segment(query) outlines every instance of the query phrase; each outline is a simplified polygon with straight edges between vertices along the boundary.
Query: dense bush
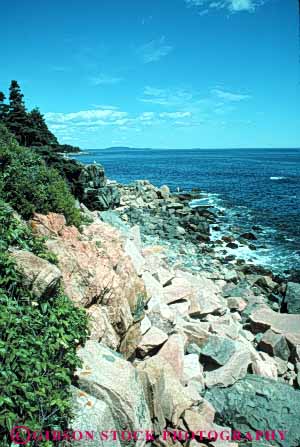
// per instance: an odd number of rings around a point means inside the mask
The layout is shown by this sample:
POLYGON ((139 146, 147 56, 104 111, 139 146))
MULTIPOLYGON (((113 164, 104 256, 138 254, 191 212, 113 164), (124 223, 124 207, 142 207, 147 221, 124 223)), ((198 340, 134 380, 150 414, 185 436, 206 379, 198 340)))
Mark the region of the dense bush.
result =
POLYGON ((40 147, 34 147, 33 150, 42 157, 47 166, 56 169, 59 173, 67 182, 73 195, 80 200, 82 200, 84 187, 80 180, 80 175, 83 169, 83 165, 75 160, 63 157, 61 154, 54 152, 52 147, 47 146, 40 147))
MULTIPOLYGON (((77 345, 84 343, 87 335, 87 321, 85 312, 75 307, 60 290, 49 299, 33 299, 29 291, 22 286, 22 279, 15 269, 14 264, 7 251, 9 246, 27 249, 47 258, 48 254, 43 247, 41 240, 36 240, 26 226, 14 214, 8 205, 0 201, 0 365, 0 438, 1 446, 7 447, 11 445, 9 433, 14 425, 24 425, 33 430, 43 431, 56 428, 62 430, 67 427, 67 422, 71 414, 70 392, 69 388, 75 369, 80 364, 76 352, 77 345)), ((52 446, 51 442, 38 442, 39 446, 52 446)))
POLYGON ((59 174, 55 169, 47 167, 44 161, 40 156, 30 149, 20 147, 16 142, 2 126, 0 129, 0 196, 7 202, 26 219, 30 218, 34 212, 38 212, 46 214, 50 212, 55 212, 64 214, 68 224, 81 225, 80 212, 76 207, 75 200, 70 191, 65 180, 59 174))

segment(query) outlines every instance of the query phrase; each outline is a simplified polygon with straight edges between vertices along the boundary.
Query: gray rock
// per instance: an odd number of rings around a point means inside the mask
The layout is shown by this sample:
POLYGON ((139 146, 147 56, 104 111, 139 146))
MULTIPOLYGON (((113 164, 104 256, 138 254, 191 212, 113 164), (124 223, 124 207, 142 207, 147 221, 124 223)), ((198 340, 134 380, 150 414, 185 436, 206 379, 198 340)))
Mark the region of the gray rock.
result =
MULTIPOLYGON (((257 431, 276 430, 277 435, 275 441, 272 441, 272 445, 283 447, 298 447, 300 444, 300 426, 299 422, 300 412, 300 392, 295 390, 288 385, 269 379, 248 374, 245 378, 239 381, 229 388, 215 388, 208 390, 205 394, 205 398, 210 401, 216 410, 216 422, 219 424, 229 424, 233 429, 244 433, 257 431), (278 430, 285 431, 286 435, 286 440, 280 440, 278 430)), ((253 442, 253 444, 246 444, 260 447, 267 445, 263 440, 260 442, 253 442)))
POLYGON ((230 282, 232 282, 237 283, 238 279, 238 275, 236 271, 237 270, 227 270, 224 277, 225 281, 230 282))
POLYGON ((129 228, 118 215, 116 211, 108 210, 110 211, 103 211, 99 213, 100 217, 103 222, 107 223, 121 231, 122 234, 127 235, 129 231, 129 228))
POLYGON ((170 190, 168 186, 167 185, 163 185, 163 187, 162 185, 158 191, 158 194, 161 198, 166 199, 168 199, 170 195, 170 190))
POLYGON ((290 356, 290 351, 285 337, 272 331, 270 328, 263 336, 258 346, 259 349, 273 356, 277 356, 283 360, 288 360, 290 356))
POLYGON ((104 186, 100 188, 89 188, 85 189, 82 200, 90 210, 94 210, 103 211, 115 208, 120 205, 120 192, 115 186, 109 185, 108 186, 104 186))
POLYGON ((277 313, 265 305, 260 305, 255 311, 251 313, 250 317, 252 329, 255 333, 260 332, 264 332, 270 328, 275 332, 284 335, 288 342, 295 352, 298 344, 300 346, 300 333, 299 329, 300 325, 300 315, 294 314, 283 314, 277 313))
POLYGON ((81 183, 82 184, 84 188, 100 188, 106 185, 106 179, 104 169, 102 165, 98 164, 92 164, 88 165, 85 165, 80 174, 79 179, 79 183, 81 183))
POLYGON ((74 416, 71 422, 71 427, 72 431, 88 432, 92 433, 93 439, 80 440, 80 446, 85 447, 121 447, 120 441, 111 439, 104 441, 101 440, 100 432, 104 430, 104 427, 114 427, 117 422, 114 418, 108 403, 102 400, 97 399, 81 390, 72 386, 71 385, 72 401, 72 407, 74 416))
POLYGON ((231 340, 227 338, 213 335, 211 335, 208 339, 206 343, 201 349, 201 362, 205 364, 205 363, 209 363, 213 362, 220 366, 222 366, 226 364, 232 356, 236 350, 235 343, 231 340))
POLYGON ((237 381, 246 376, 248 368, 252 361, 251 358, 251 354, 243 344, 237 342, 237 347, 236 351, 225 365, 212 371, 205 373, 205 383, 207 388, 218 387, 228 387, 232 385, 237 381))
POLYGON ((299 283, 289 282, 287 285, 287 289, 285 298, 285 302, 287 306, 288 313, 293 314, 300 314, 300 285, 299 283))
POLYGON ((276 362, 278 374, 279 376, 283 376, 287 371, 287 362, 278 357, 274 357, 275 362, 276 362))

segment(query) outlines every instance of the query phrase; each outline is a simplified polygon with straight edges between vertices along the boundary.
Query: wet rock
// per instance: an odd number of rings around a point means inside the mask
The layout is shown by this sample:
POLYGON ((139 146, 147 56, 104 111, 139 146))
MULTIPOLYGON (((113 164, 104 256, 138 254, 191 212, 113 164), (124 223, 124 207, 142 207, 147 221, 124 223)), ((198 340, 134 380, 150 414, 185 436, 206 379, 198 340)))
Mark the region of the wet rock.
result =
POLYGON ((210 401, 216 410, 216 422, 220 424, 230 425, 233 429, 244 433, 247 432, 273 430, 284 430, 286 434, 286 439, 281 441, 278 435, 275 441, 272 441, 272 445, 280 447, 297 447, 300 443, 300 427, 299 423, 300 405, 300 391, 297 391, 288 385, 266 378, 253 375, 248 375, 229 388, 212 388, 205 393, 205 398, 210 401))
POLYGON ((232 249, 238 249, 239 245, 237 243, 233 242, 230 242, 226 244, 226 247, 232 249))
POLYGON ((255 284, 267 291, 272 291, 278 287, 278 284, 272 280, 269 276, 258 276, 256 280, 252 283, 255 284))
POLYGON ((237 283, 239 278, 238 279, 238 274, 236 270, 232 269, 234 270, 227 270, 225 273, 224 277, 225 281, 230 282, 232 282, 237 283))
POLYGON ((241 233, 240 238, 242 238, 248 240, 257 240, 257 238, 255 234, 250 232, 247 232, 242 234, 241 233))
POLYGON ((28 251, 22 250, 14 250, 11 254, 16 266, 16 270, 22 275, 22 282, 25 287, 31 291, 36 298, 47 297, 51 295, 58 287, 62 274, 58 267, 28 251))

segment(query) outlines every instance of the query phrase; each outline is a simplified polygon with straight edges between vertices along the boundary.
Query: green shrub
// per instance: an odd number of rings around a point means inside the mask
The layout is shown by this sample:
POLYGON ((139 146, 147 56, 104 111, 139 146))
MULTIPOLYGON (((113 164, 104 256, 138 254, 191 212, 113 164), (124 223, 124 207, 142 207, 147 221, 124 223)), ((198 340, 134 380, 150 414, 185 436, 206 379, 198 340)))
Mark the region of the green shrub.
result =
POLYGON ((52 263, 57 264, 57 259, 55 255, 47 250, 44 244, 44 238, 38 237, 34 237, 30 229, 20 218, 9 205, 0 199, 0 252, 6 252, 10 246, 19 249, 29 251, 42 258, 47 260, 52 263))
MULTIPOLYGON (((48 299, 33 299, 29 291, 22 286, 22 279, 15 269, 14 263, 5 250, 10 246, 14 246, 32 251, 47 258, 47 253, 40 240, 35 240, 29 229, 13 215, 11 207, 0 201, 0 366, 0 446, 7 447, 11 445, 9 433, 14 425, 26 425, 32 430, 43 431, 53 429, 64 430, 67 426, 71 413, 70 393, 69 389, 75 369, 80 363, 76 353, 77 346, 85 342, 87 334, 87 319, 85 311, 75 307, 69 299, 60 291, 48 299)), ((51 442, 38 442, 39 446, 53 446, 51 442)))
POLYGON ((11 140, 6 130, 0 129, 0 196, 7 202, 26 219, 30 218, 34 212, 39 212, 45 214, 51 212, 55 212, 64 214, 68 224, 73 224, 79 227, 81 222, 80 211, 76 207, 75 200, 70 191, 65 181, 54 168, 47 168, 43 159, 30 149, 19 147, 12 138, 11 140))

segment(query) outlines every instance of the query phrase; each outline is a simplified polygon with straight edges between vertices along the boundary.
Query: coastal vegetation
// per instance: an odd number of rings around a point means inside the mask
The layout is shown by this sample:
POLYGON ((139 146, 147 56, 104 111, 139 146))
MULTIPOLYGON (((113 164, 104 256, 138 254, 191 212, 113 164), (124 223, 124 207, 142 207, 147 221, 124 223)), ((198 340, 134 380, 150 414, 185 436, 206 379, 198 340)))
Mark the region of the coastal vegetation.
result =
MULTIPOLYGON (((34 255, 51 263, 56 263, 56 258, 46 248, 44 239, 35 236, 26 221, 32 217, 36 212, 45 214, 52 212, 64 214, 67 224, 81 226, 81 215, 63 170, 50 166, 43 157, 41 153, 55 153, 56 165, 66 166, 67 162, 57 152, 62 150, 55 136, 49 131, 43 117, 37 108, 28 113, 25 107, 22 94, 16 81, 12 81, 10 90, 9 105, 5 104, 5 96, 0 92, 0 362, 1 366, 0 375, 0 445, 6 447, 11 445, 10 432, 15 425, 24 425, 38 431, 44 431, 49 428, 66 429, 71 415, 71 401, 70 386, 76 368, 81 364, 76 354, 77 347, 85 342, 87 334, 87 317, 84 311, 76 308, 64 292, 59 282, 50 295, 34 296, 31 289, 27 287, 12 255, 15 250, 34 255)), ((51 440, 37 443, 48 447, 54 445, 51 440)))
POLYGON ((38 108, 35 108, 29 112, 26 107, 24 100, 24 96, 21 91, 19 84, 16 80, 12 80, 9 89, 9 101, 7 104, 5 94, 0 90, 0 120, 14 135, 19 144, 26 147, 47 147, 56 152, 79 152, 80 148, 69 145, 61 145, 54 134, 49 129, 42 114, 38 108))

